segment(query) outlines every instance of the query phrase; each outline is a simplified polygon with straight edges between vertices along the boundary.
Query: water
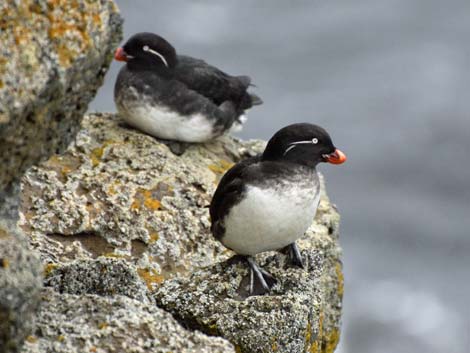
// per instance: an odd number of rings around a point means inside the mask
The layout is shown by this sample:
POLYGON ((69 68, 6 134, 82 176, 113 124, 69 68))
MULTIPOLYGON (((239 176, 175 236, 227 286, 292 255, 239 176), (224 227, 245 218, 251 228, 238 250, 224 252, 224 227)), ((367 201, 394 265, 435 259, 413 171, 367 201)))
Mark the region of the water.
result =
MULTIPOLYGON (((117 1, 125 21, 125 38, 139 31, 153 31, 167 38, 180 52, 202 58, 232 74, 247 74, 252 76, 265 103, 249 112, 249 120, 240 136, 244 138, 268 138, 281 127, 293 122, 307 121, 322 125, 330 132, 336 145, 348 154, 346 165, 319 167, 327 176, 329 194, 342 213, 341 243, 344 249, 344 266, 346 279, 343 332, 338 353, 442 353, 463 353, 469 351, 470 241, 470 40, 470 2, 466 0, 341 0, 284 2, 239 0, 235 2, 205 1, 117 1)), ((113 111, 112 90, 119 64, 114 62, 104 84, 91 106, 92 110, 113 111)))

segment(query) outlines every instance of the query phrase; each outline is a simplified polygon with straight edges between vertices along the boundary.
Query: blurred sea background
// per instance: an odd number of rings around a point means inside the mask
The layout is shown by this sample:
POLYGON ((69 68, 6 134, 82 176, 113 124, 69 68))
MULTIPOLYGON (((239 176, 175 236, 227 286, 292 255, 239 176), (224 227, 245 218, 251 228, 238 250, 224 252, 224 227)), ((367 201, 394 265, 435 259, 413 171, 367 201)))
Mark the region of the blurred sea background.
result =
MULTIPOLYGON (((345 290, 343 324, 339 353, 470 353, 470 4, 469 0, 342 0, 304 1, 240 0, 228 2, 217 0, 184 1, 116 0, 125 20, 125 38, 139 31, 154 31, 169 40, 179 52, 203 59, 229 73, 250 75, 265 104, 249 111, 248 121, 239 136, 245 139, 256 138, 268 139, 278 129, 291 123, 305 121, 319 124, 329 130, 335 144, 347 154, 348 162, 341 166, 320 165, 319 169, 326 175, 329 195, 342 214, 341 242, 344 252, 345 290)), ((114 62, 90 110, 115 111, 112 95, 114 82, 120 63, 114 62)))

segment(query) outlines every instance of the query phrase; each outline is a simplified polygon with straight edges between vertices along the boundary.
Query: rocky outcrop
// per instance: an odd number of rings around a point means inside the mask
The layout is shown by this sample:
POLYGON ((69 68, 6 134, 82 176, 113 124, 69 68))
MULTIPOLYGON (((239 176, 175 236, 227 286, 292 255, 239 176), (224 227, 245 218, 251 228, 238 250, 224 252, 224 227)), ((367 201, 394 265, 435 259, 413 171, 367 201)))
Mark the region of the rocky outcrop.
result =
POLYGON ((32 329, 32 322, 40 301, 40 293, 42 286, 42 267, 38 256, 33 253, 28 249, 28 245, 26 239, 23 234, 12 225, 2 223, 0 226, 0 352, 5 353, 11 353, 19 351, 26 336, 29 335, 32 329))
POLYGON ((167 353, 171 352, 192 353, 235 353, 233 346, 228 342, 220 338, 210 337, 196 331, 192 332, 184 329, 167 313, 153 305, 119 295, 108 298, 92 295, 80 295, 61 294, 49 289, 41 293, 44 299, 38 316, 35 330, 28 338, 22 353, 39 353, 50 352, 59 353, 86 352, 167 353))
MULTIPOLYGON (((116 116, 109 114, 93 114, 85 117, 74 144, 63 154, 54 156, 39 166, 29 169, 22 182, 21 224, 34 248, 39 250, 46 269, 45 283, 66 297, 73 296, 75 301, 98 298, 107 311, 115 300, 138 300, 145 308, 136 312, 143 313, 155 305, 168 312, 186 328, 201 331, 210 336, 220 336, 234 344, 237 352, 332 352, 338 340, 342 290, 342 280, 338 234, 339 216, 323 190, 319 211, 314 223, 299 244, 308 266, 305 270, 291 268, 285 264, 285 254, 267 253, 259 256, 257 260, 279 279, 271 294, 247 298, 248 269, 210 235, 208 206, 218 181, 226 170, 235 162, 262 150, 264 143, 259 141, 242 142, 226 136, 210 143, 192 145, 180 156, 174 155, 165 143, 125 126, 116 116)), ((51 330, 40 347, 47 347, 54 334, 68 336, 68 331, 59 334, 58 327, 39 321, 36 330, 51 330)), ((75 347, 73 332, 71 337, 63 339, 75 347)), ((107 340, 92 342, 95 347, 107 340)), ((104 352, 113 351, 105 344, 104 352)), ((179 334, 177 329, 168 335, 179 334)), ((128 312, 129 316, 141 315, 128 312)))
POLYGON ((62 1, 28 0, 16 1, 8 0, 0 2, 0 151, 0 201, 10 198, 8 203, 0 202, 4 213, 13 214, 15 206, 15 183, 27 168, 52 154, 62 151, 74 137, 79 128, 82 116, 101 83, 111 59, 113 50, 121 39, 121 19, 113 2, 109 0, 91 1, 62 1))

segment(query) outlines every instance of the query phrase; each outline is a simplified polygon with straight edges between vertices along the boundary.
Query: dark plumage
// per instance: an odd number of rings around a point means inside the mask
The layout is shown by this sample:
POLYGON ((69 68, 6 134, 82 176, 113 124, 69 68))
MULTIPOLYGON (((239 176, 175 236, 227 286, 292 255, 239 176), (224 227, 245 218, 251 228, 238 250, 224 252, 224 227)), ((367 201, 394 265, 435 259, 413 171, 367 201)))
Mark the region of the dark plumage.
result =
POLYGON ((242 124, 244 111, 262 102, 257 96, 248 92, 252 80, 247 76, 231 76, 201 60, 187 56, 177 55, 175 49, 163 37, 150 33, 138 33, 130 38, 122 48, 118 48, 115 55, 116 60, 127 62, 120 72, 115 85, 115 102, 120 113, 128 123, 154 136, 166 139, 189 142, 203 142, 219 136, 227 131, 242 124))
POLYGON ((335 164, 343 163, 346 159, 345 155, 334 146, 328 133, 319 126, 305 123, 290 125, 280 130, 270 139, 263 154, 240 162, 230 169, 221 180, 210 204, 211 228, 213 235, 227 247, 248 258, 252 277, 250 292, 259 294, 268 291, 274 282, 273 277, 258 267, 252 256, 260 252, 279 249, 287 247, 291 255, 292 262, 299 267, 303 266, 300 254, 295 244, 295 240, 302 236, 314 218, 320 195, 320 185, 316 169, 317 163, 328 162, 335 164))

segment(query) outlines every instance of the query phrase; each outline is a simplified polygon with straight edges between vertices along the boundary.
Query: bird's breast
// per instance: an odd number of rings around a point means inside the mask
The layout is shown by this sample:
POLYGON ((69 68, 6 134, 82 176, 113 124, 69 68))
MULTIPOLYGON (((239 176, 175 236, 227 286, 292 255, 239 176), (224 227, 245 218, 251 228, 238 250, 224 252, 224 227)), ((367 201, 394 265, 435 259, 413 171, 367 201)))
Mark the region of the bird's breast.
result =
POLYGON ((260 252, 280 249, 301 237, 313 221, 319 201, 320 191, 318 180, 314 183, 305 183, 301 184, 295 183, 272 187, 248 186, 242 200, 231 209, 224 220, 225 233, 221 240, 224 245, 238 253, 248 255, 252 255, 260 252))

